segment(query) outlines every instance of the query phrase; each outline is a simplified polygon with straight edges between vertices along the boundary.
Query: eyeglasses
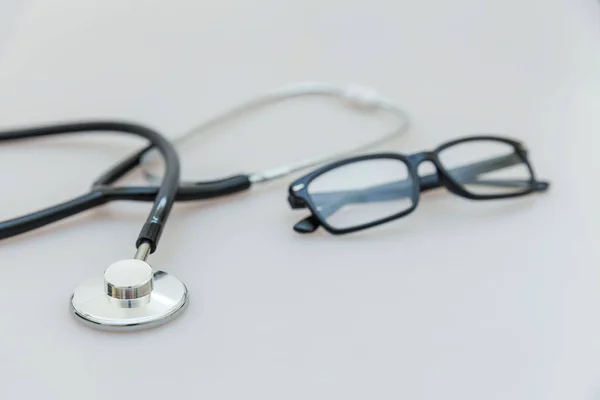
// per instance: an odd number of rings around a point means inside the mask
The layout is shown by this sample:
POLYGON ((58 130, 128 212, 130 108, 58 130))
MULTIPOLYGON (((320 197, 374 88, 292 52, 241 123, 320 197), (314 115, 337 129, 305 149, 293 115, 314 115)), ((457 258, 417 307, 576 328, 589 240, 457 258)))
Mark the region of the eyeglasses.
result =
POLYGON ((442 187, 459 196, 474 200, 487 200, 511 198, 546 191, 549 186, 548 182, 537 180, 527 156, 527 150, 520 142, 505 138, 490 136, 477 136, 464 138, 445 143, 433 151, 416 153, 408 155, 389 153, 366 155, 340 160, 325 166, 297 180, 290 185, 288 201, 293 209, 308 208, 313 214, 294 225, 294 231, 301 233, 314 232, 320 225, 332 234, 345 234, 376 226, 405 216, 415 210, 419 201, 420 193, 442 187), (417 170, 420 164, 426 161, 432 162, 436 169, 435 173, 419 176, 417 170))

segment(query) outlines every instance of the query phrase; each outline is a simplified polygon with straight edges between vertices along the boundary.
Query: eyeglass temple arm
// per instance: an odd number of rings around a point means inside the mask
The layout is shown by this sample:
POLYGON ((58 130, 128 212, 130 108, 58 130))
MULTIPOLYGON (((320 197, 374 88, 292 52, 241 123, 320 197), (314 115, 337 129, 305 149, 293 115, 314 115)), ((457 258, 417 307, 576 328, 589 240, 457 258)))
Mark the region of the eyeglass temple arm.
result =
MULTIPOLYGON (((404 180, 358 190, 330 192, 313 194, 312 198, 318 198, 317 203, 326 204, 319 212, 322 218, 326 218, 347 204, 385 201, 412 197, 412 182, 404 180)), ((522 187, 532 183, 528 180, 494 179, 478 180, 477 176, 481 174, 511 166, 523 161, 517 153, 508 155, 494 158, 452 169, 450 172, 459 183, 506 187, 522 187)), ((420 177, 419 183, 421 192, 438 188, 442 186, 439 176, 435 173, 420 177)), ((301 232, 314 231, 318 226, 318 222, 315 218, 311 218, 310 225, 306 219, 297 224, 298 228, 308 228, 316 222, 316 226, 311 230, 302 229, 301 232)), ((548 186, 544 182, 535 188, 542 191, 548 186)))

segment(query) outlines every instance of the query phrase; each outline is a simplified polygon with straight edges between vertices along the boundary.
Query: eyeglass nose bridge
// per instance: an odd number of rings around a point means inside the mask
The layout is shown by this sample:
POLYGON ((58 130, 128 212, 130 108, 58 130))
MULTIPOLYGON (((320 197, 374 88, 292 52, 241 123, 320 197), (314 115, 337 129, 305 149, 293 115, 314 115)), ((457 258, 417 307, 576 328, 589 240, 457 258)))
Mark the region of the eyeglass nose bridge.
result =
POLYGON ((415 153, 408 156, 408 160, 410 164, 410 166, 416 170, 422 162, 429 161, 435 164, 435 153, 430 151, 428 151, 426 152, 415 153))
POLYGON ((440 172, 440 169, 436 161, 435 152, 433 151, 427 151, 425 152, 415 153, 408 156, 408 162, 410 167, 418 178, 419 192, 423 192, 438 188, 445 185, 452 193, 456 190, 444 177, 440 172), (429 162, 433 165, 434 169, 432 172, 421 175, 418 170, 420 165, 425 162, 429 162))

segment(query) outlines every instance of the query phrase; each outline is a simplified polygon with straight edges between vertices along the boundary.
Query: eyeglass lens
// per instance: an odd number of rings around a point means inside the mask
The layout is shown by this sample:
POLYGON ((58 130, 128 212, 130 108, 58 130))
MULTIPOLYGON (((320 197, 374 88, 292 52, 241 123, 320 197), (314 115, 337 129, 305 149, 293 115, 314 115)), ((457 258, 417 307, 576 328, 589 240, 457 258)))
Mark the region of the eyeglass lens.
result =
POLYGON ((335 229, 343 229, 355 227, 375 222, 405 212, 413 207, 414 183, 408 167, 402 160, 388 158, 376 158, 346 164, 320 175, 309 184, 307 190, 319 216, 335 229))
POLYGON ((533 177, 529 167, 521 156, 515 150, 513 145, 505 142, 494 140, 479 140, 459 143, 439 151, 438 158, 441 165, 449 176, 466 191, 474 195, 489 196, 521 193, 530 189, 533 182, 533 177))

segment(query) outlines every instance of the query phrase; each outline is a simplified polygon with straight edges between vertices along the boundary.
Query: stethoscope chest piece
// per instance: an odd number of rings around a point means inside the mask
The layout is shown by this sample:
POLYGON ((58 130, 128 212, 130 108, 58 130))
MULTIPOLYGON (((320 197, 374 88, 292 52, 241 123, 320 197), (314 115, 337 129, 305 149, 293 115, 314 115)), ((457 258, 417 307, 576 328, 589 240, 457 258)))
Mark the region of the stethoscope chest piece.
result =
POLYGON ((86 282, 75 289, 71 298, 71 307, 77 319, 95 328, 111 330, 138 330, 150 328, 170 321, 184 310, 188 302, 188 295, 186 286, 174 276, 162 271, 153 271, 151 266, 144 261, 137 259, 124 259, 116 262, 107 268, 104 274, 104 279, 100 278, 86 282))

